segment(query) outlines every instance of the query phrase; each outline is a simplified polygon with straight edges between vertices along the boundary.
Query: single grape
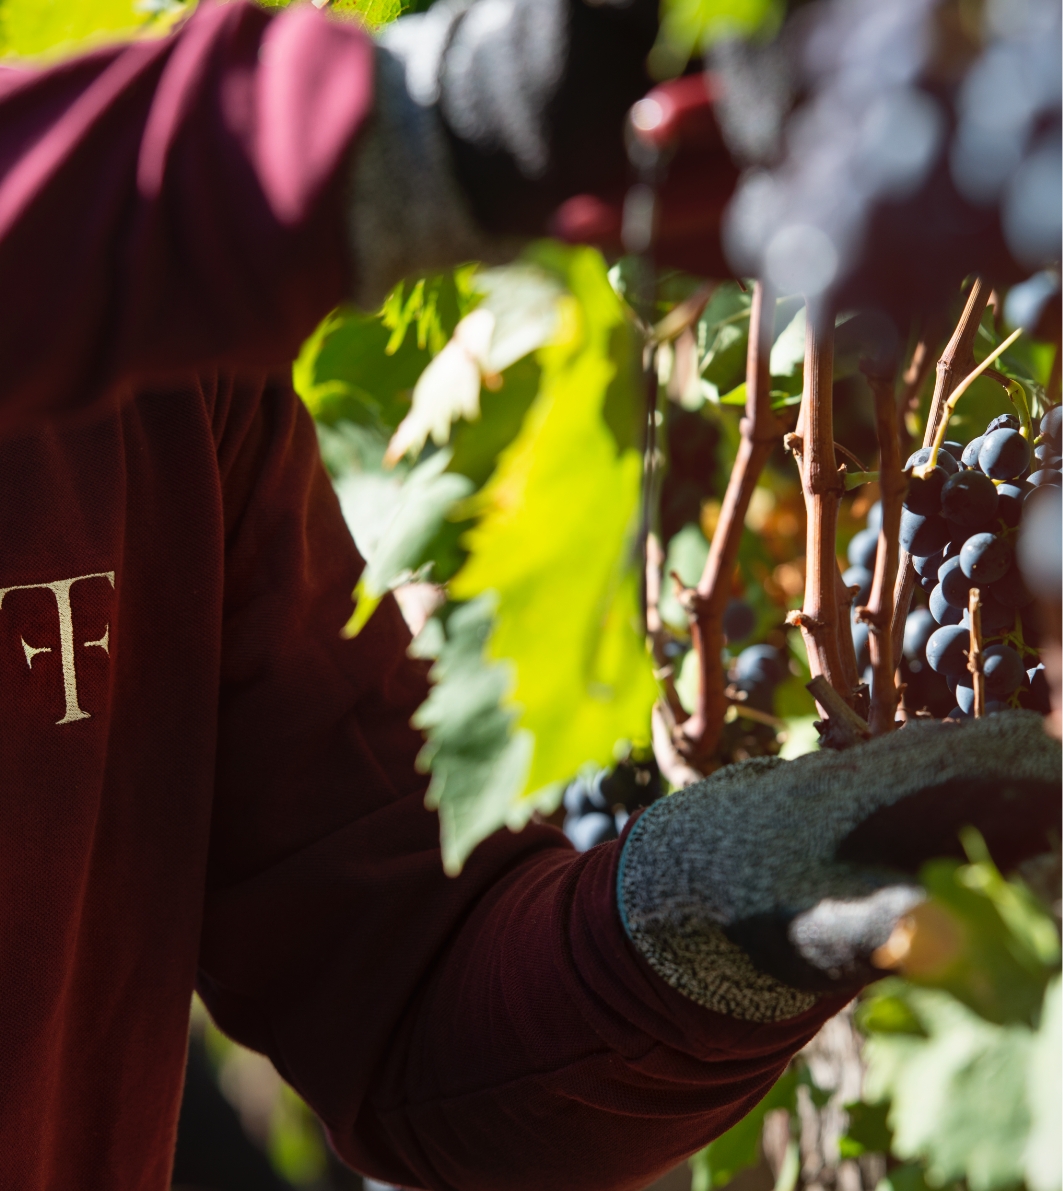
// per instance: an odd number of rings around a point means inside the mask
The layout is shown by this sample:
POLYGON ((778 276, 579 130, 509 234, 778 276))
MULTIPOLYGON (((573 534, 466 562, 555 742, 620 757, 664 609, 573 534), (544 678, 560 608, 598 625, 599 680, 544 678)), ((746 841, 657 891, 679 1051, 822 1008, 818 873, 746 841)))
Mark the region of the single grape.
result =
POLYGON ((1015 415, 1010 413, 1005 413, 997 416, 990 420, 986 428, 985 434, 988 435, 999 429, 1009 429, 1017 431, 1020 429, 1021 425, 1020 419, 1015 415))
POLYGON ((942 561, 946 561, 950 558, 958 556, 971 531, 947 522, 951 535, 949 541, 942 550, 942 561))
POLYGON ((1020 568, 1013 562, 1003 577, 990 585, 989 590, 992 597, 1005 607, 1016 609, 1025 607, 1032 603, 1034 596, 1028 589, 1023 579, 1020 568))
POLYGON ((850 541, 847 550, 847 557, 850 565, 873 569, 876 558, 879 531, 869 527, 856 533, 850 541))
POLYGON ((959 609, 948 603, 944 596, 940 583, 931 592, 929 598, 929 609, 936 623, 943 626, 959 624, 962 613, 959 609))
POLYGON ((917 608, 909 613, 904 626, 903 647, 904 656, 911 660, 920 660, 924 657, 927 641, 938 626, 929 610, 924 608, 917 608))
POLYGON ((852 635, 858 670, 862 672, 870 665, 869 642, 869 626, 863 621, 854 621, 852 625, 852 635))
POLYGON ((970 718, 970 713, 965 712, 958 704, 952 708, 944 718, 951 720, 958 720, 970 718))
POLYGON ((957 678, 966 672, 969 632, 960 625, 947 625, 939 628, 930 636, 926 648, 927 660, 932 669, 947 676, 957 678))
POLYGON ((872 531, 876 536, 881 532, 882 519, 882 508, 881 501, 877 501, 868 509, 866 520, 867 529, 872 531))
POLYGON ((943 553, 939 550, 928 556, 913 556, 913 567, 916 574, 923 578, 930 578, 936 580, 938 570, 943 559, 943 553))
POLYGON ((922 590, 929 595, 937 585, 937 581, 936 576, 920 577, 919 580, 919 584, 922 590))
POLYGON ((1014 648, 1005 644, 994 644, 983 649, 983 671, 987 696, 1004 700, 1018 690, 1026 676, 1022 658, 1014 648))
POLYGON ((779 650, 769 645, 761 644, 748 647, 739 654, 734 664, 734 672, 736 680, 740 685, 767 683, 773 685, 778 684, 785 676, 787 672, 786 660, 779 650))
POLYGON ((1029 465, 1031 453, 1029 443, 1016 429, 1002 428, 986 434, 979 455, 979 467, 989 478, 997 480, 1010 480, 1022 474, 1029 465))
POLYGON ((1026 482, 1033 488, 1048 486, 1058 487, 1063 486, 1063 478, 1059 469, 1043 468, 1029 474, 1026 482))
POLYGON ((942 445, 942 449, 948 452, 957 463, 959 463, 964 449, 963 444, 953 440, 945 440, 942 445))
POLYGON ((977 471, 964 471, 950 477, 942 489, 941 506, 943 517, 959 526, 977 527, 994 518, 998 501, 996 489, 991 480, 977 471))
POLYGON ((964 545, 959 556, 959 564, 964 575, 974 584, 988 586, 1004 576, 1011 564, 1012 552, 1010 544, 1004 537, 987 533, 980 533, 972 536, 964 545))
MULTIPOLYGON (((951 475, 959 471, 959 464, 949 451, 943 449, 938 452, 936 466, 940 466, 951 475)), ((914 452, 908 459, 903 470, 908 470, 928 462, 931 454, 931 448, 923 447, 914 452)))
POLYGON ((564 829, 566 835, 578 852, 584 852, 601 843, 617 839, 618 835, 614 815, 608 812, 594 811, 583 815, 566 817, 564 829))
POLYGON ((601 787, 603 778, 607 775, 607 771, 601 769, 591 778, 578 777, 572 780, 566 788, 563 798, 565 809, 569 816, 581 816, 596 810, 607 810, 609 805, 601 787))
POLYGON ((938 571, 938 581, 941 587, 943 598, 951 605, 961 610, 968 606, 970 589, 972 585, 971 579, 965 575, 962 569, 961 557, 953 556, 942 563, 938 571))
POLYGON ((977 469, 978 465, 978 456, 984 439, 984 435, 972 440, 965 446, 961 455, 961 461, 964 466, 969 469, 977 469))
POLYGON ((933 553, 945 545, 949 537, 948 527, 943 518, 935 515, 923 516, 902 508, 901 515, 899 540, 902 547, 911 554, 925 556, 933 553))
MULTIPOLYGON (((992 638, 1013 630, 1015 619, 1015 609, 1006 606, 987 593, 982 593, 980 617, 983 638, 992 638)), ((965 628, 969 628, 969 610, 964 610, 960 622, 965 628)))
POLYGON ((941 492, 948 477, 948 473, 938 465, 925 479, 914 474, 910 476, 907 491, 904 498, 903 507, 915 513, 925 515, 940 513, 941 504, 941 492))
POLYGON ((853 608, 866 604, 870 592, 873 579, 873 573, 865 567, 857 566, 850 566, 842 575, 843 581, 847 587, 859 587, 853 598, 853 608))
POLYGON ((1016 527, 1021 519, 1022 505, 1024 493, 1022 488, 1014 484, 1002 484, 997 486, 998 502, 996 513, 997 517, 1002 520, 1007 527, 1012 528, 1016 527))
POLYGON ((1051 462, 1060 458, 1060 454, 1056 445, 1048 440, 1046 440, 1037 444, 1034 449, 1034 456, 1040 466, 1059 466, 1051 462))
MULTIPOLYGON (((973 678, 969 675, 958 683, 954 692, 957 700, 957 705, 965 718, 973 715, 974 703, 973 678)), ((988 690, 985 706, 985 715, 995 714, 1009 709, 1007 703, 1000 700, 994 700, 988 699, 988 690)))
POLYGON ((739 641, 751 635, 756 623, 756 614, 753 608, 743 600, 731 600, 725 609, 722 620, 722 625, 725 637, 728 642, 739 641))
POLYGON ((1048 410, 1043 416, 1040 423, 1040 431, 1043 436, 1055 445, 1057 452, 1063 453, 1063 412, 1063 406, 1057 404, 1048 410))

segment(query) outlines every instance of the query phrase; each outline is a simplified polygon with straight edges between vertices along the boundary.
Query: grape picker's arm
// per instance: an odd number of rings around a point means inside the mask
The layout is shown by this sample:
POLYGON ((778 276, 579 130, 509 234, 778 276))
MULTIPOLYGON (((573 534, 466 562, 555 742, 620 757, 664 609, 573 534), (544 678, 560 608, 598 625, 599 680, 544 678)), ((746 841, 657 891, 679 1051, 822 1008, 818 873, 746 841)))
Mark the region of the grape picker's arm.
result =
POLYGON ((390 598, 353 641, 340 636, 361 565, 318 457, 313 424, 293 394, 279 386, 267 389, 259 408, 243 398, 224 414, 221 459, 229 531, 216 792, 199 989, 223 1030, 266 1054, 323 1117, 342 1155, 356 1168, 404 1186, 465 1191, 640 1188, 734 1122, 769 1088, 788 1058, 845 999, 807 995, 772 1023, 709 1011, 660 980, 626 938, 616 906, 617 844, 577 856, 559 830, 533 824, 518 835, 502 830, 476 850, 458 879, 443 875, 436 816, 424 808, 425 779, 413 765, 422 741, 408 720, 427 692, 423 665, 406 658, 408 635, 390 598))

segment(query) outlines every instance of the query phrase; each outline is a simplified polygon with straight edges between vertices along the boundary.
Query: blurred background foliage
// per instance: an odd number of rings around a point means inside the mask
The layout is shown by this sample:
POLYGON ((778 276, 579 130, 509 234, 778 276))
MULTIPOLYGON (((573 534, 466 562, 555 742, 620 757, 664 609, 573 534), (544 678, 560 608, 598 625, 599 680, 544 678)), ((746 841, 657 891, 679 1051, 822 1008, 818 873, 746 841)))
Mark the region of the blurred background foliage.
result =
MULTIPOLYGON (((642 327, 628 299, 638 262, 624 259, 610 267, 594 251, 541 243, 508 269, 482 270, 474 264, 399 285, 376 312, 338 308, 311 335, 293 369, 293 383, 317 421, 323 456, 366 564, 347 632, 358 632, 387 593, 394 593, 414 635, 412 653, 433 661, 436 687, 417 717, 428 739, 420 762, 431 775, 429 802, 439 810, 446 867, 455 872, 477 842, 502 824, 517 829, 534 813, 600 823, 581 846, 615 835, 632 809, 665 792, 648 747, 650 710, 658 692, 641 625, 637 552, 644 403, 642 327)), ((691 1160, 693 1188, 705 1191, 764 1170, 774 1191, 824 1184, 807 1152, 808 1122, 819 1121, 818 1153, 832 1156, 838 1188, 1060 1191, 1060 1052, 1059 905, 1000 875, 971 838, 968 864, 937 863, 923 873, 928 893, 906 974, 871 988, 855 1010, 864 1056, 810 1047, 751 1114, 691 1160)), ((749 508, 732 590, 726 650, 730 677, 757 716, 732 706, 721 747, 722 761, 776 752, 791 758, 818 746, 801 635, 784 623, 803 596, 805 512, 795 465, 780 446, 769 462, 749 508), (741 657, 749 647, 770 650, 780 665, 768 682, 743 683, 741 657)), ((716 287, 697 320, 660 344, 653 364, 661 396, 657 438, 666 464, 656 513, 668 574, 696 583, 714 533, 740 435, 750 302, 748 286, 731 281, 716 287)), ((216 1190, 361 1187, 330 1155, 318 1122, 264 1059, 224 1039, 196 1006, 176 1176, 188 1183, 213 1169, 216 1190)), ((51 58, 122 36, 161 36, 192 6, 176 0, 0 0, 0 56, 51 58)), ((781 0, 666 0, 652 68, 664 78, 721 38, 772 36, 785 12, 781 0)), ((860 318, 847 312, 838 318, 834 393, 836 434, 853 470, 873 475, 876 448, 871 394, 859 369, 860 318)), ((805 311, 799 298, 777 301, 771 364, 773 405, 783 419, 795 419, 802 383, 805 311)), ((1025 336, 996 367, 1022 383, 1033 406, 1042 404, 1056 349, 1025 336)), ((685 613, 670 588, 661 602, 681 699, 692 708, 697 682, 685 613)), ((952 425, 966 439, 1010 407, 1000 385, 981 379, 963 400, 952 425)), ((854 486, 842 504, 837 545, 840 562, 878 500, 874 480, 854 486)), ((388 0, 337 0, 331 9, 377 28, 425 4, 388 0)), ((698 288, 698 280, 670 272, 657 278, 653 319, 660 320, 698 288)), ((1000 304, 987 310, 975 351, 981 358, 1002 338, 1000 304)), ((908 439, 920 438, 931 392, 926 384, 905 412, 908 439)))

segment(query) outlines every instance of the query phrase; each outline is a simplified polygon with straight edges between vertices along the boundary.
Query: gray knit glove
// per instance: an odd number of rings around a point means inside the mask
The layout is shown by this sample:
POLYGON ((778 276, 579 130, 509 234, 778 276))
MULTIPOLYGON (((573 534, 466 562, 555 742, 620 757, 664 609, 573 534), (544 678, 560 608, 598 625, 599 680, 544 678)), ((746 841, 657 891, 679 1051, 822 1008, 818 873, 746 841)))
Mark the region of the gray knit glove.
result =
POLYGON ((780 1021, 808 1010, 822 993, 852 991, 883 974, 870 964, 871 953, 888 939, 898 918, 924 897, 915 876, 927 858, 961 854, 956 831, 968 823, 980 829, 1002 870, 1059 845, 1061 754, 1059 742, 1045 735, 1041 716, 1016 710, 958 724, 915 720, 898 732, 841 753, 819 752, 791 761, 765 757, 726 767, 711 777, 652 805, 637 821, 625 843, 618 874, 618 900, 625 929, 637 949, 668 984, 705 1007, 750 1022, 780 1021))

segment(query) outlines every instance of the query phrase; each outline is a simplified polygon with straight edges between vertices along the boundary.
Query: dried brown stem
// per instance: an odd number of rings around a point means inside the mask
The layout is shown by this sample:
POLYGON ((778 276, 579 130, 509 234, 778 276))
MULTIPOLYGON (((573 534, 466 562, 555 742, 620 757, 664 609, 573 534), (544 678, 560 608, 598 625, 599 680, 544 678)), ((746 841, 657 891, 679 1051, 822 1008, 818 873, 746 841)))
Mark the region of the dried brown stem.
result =
POLYGON ((969 595, 970 642, 968 653, 967 669, 971 673, 974 696, 973 714, 976 719, 985 716, 985 688, 981 623, 981 600, 979 587, 971 587, 969 595))
MULTIPOLYGON (((972 285, 964 310, 950 339, 938 361, 935 387, 923 439, 923 445, 928 447, 932 444, 949 397, 955 388, 974 366, 973 345, 992 288, 978 276, 972 285)), ((910 555, 902 550, 895 587, 892 637, 895 665, 899 665, 904 623, 907 616, 915 581, 915 574, 910 555)))
POLYGON ((804 637, 812 676, 822 676, 847 704, 851 703, 855 685, 846 676, 840 640, 836 531, 839 503, 844 490, 843 475, 837 464, 834 447, 832 397, 834 324, 831 310, 823 305, 810 302, 807 309, 804 387, 799 426, 802 438, 791 441, 799 462, 807 516, 805 597, 802 611, 790 614, 788 622, 799 626, 804 637))
POLYGON ((867 605, 857 609, 856 616, 869 624, 869 648, 872 671, 872 688, 869 723, 872 735, 881 735, 894 730, 898 700, 892 642, 893 601, 899 557, 899 530, 902 504, 907 486, 901 465, 893 376, 875 375, 867 371, 867 378, 875 400, 876 427, 880 450, 880 477, 882 516, 873 582, 867 605))
POLYGON ((866 721, 856 713, 827 681, 823 675, 813 678, 806 686, 824 712, 825 720, 816 722, 815 726, 820 733, 820 741, 823 746, 838 749, 848 748, 869 738, 870 729, 866 721))
MULTIPOLYGON (((860 688, 861 680, 852 632, 844 632, 844 626, 851 624, 853 602, 858 588, 846 586, 840 566, 836 560, 838 615, 838 640, 843 678, 848 687, 855 692, 860 688)), ((854 708, 862 713, 867 708, 858 706, 854 695, 854 708)))
POLYGON ((731 583, 749 503, 760 474, 783 428, 771 410, 769 365, 775 309, 774 296, 764 283, 756 282, 751 305, 746 381, 746 412, 741 424, 741 439, 702 576, 689 601, 692 643, 699 662, 699 695, 694 713, 677 728, 676 746, 687 761, 703 769, 715 751, 728 705, 721 655, 724 643, 723 615, 730 596, 731 583))

